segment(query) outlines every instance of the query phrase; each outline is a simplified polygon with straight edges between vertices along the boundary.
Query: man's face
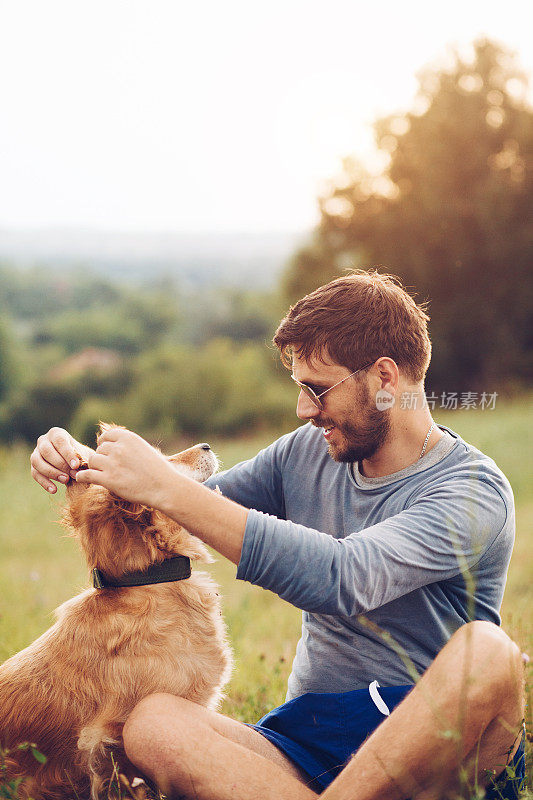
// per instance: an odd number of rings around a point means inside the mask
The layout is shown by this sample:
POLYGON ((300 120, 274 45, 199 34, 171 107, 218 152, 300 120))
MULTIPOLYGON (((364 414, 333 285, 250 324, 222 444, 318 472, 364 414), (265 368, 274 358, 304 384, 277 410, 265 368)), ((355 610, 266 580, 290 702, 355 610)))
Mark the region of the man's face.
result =
MULTIPOLYGON (((309 420, 314 426, 323 428, 323 434, 328 446, 329 455, 338 462, 353 462, 371 458, 384 443, 390 431, 390 410, 381 411, 377 409, 368 386, 368 372, 363 372, 348 379, 322 397, 323 408, 321 411, 304 392, 300 391, 297 407, 297 416, 303 420, 309 420)), ((319 395, 348 376, 352 370, 328 360, 324 363, 313 357, 309 362, 296 356, 293 359, 293 375, 299 381, 307 384, 319 395)))

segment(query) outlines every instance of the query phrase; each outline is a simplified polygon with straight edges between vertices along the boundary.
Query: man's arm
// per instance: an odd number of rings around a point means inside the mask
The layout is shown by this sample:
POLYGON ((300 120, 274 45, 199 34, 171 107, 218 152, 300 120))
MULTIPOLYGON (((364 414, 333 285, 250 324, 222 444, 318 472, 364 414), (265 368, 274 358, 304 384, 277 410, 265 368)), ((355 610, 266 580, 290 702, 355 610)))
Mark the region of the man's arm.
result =
POLYGON ((510 559, 514 533, 513 509, 508 509, 499 491, 484 480, 461 478, 435 487, 403 511, 372 526, 339 539, 325 533, 288 521, 281 521, 255 511, 249 512, 237 577, 270 590, 297 607, 313 613, 351 616, 369 612, 424 586, 457 577, 478 592, 478 563, 489 549, 496 575, 504 576, 510 559))
MULTIPOLYGON (((40 437, 30 459, 32 476, 44 489, 54 494, 57 490, 54 480, 65 484, 71 479, 86 482, 101 483, 127 499, 129 492, 140 492, 148 505, 159 508, 230 560, 238 565, 248 508, 253 507, 278 516, 284 515, 280 473, 276 465, 272 446, 262 451, 254 458, 209 479, 204 486, 186 478, 173 467, 169 470, 169 462, 139 437, 123 429, 116 443, 127 453, 127 467, 134 467, 130 476, 116 463, 115 470, 122 478, 120 490, 109 473, 110 462, 106 464, 106 470, 97 470, 92 459, 96 452, 76 441, 66 430, 57 427, 40 437), (95 471, 78 473, 79 459, 81 455, 95 471), (222 487, 223 494, 235 499, 235 503, 212 491, 219 483, 222 487), (154 478, 160 476, 160 487, 154 478)), ((104 435, 99 438, 98 456, 106 451, 104 435)))
MULTIPOLYGON (((242 546, 248 513, 248 509, 192 480, 177 474, 173 474, 169 476, 167 486, 163 491, 165 498, 158 506, 161 511, 178 522, 189 531, 238 566, 241 556, 242 546)), ((83 480, 85 471, 79 474, 83 480)))
POLYGON ((246 508, 252 508, 281 519, 285 519, 285 510, 282 475, 282 466, 283 454, 288 450, 286 446, 293 434, 287 434, 265 448, 252 458, 237 464, 229 469, 213 475, 205 481, 205 485, 213 489, 218 486, 223 495, 230 498, 246 508))

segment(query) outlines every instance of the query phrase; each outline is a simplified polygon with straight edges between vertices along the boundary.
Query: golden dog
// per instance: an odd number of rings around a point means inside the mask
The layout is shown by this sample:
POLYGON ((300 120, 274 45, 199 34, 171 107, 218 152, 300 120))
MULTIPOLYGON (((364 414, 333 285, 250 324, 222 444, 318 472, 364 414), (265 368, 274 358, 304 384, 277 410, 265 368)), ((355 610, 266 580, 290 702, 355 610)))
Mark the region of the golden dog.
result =
MULTIPOLYGON (((108 784, 113 770, 112 757, 123 765, 125 758, 121 745, 121 730, 126 719, 140 699, 155 692, 173 693, 208 707, 216 707, 231 671, 232 661, 215 584, 207 574, 194 572, 184 579, 145 585, 88 589, 61 605, 56 611, 57 622, 31 645, 0 665, 0 747, 10 750, 6 763, 8 781, 24 775, 18 796, 38 800, 62 800, 91 797, 96 799, 108 784), (23 742, 33 742, 48 759, 40 765, 29 751, 16 749, 23 742)), ((91 570, 97 569, 96 585, 121 582, 165 562, 179 554, 194 560, 211 561, 205 545, 159 511, 118 499, 102 487, 71 482, 67 488, 68 502, 62 521, 77 535, 91 570)), ((202 482, 217 470, 217 459, 207 445, 198 445, 168 458, 180 471, 202 482)))

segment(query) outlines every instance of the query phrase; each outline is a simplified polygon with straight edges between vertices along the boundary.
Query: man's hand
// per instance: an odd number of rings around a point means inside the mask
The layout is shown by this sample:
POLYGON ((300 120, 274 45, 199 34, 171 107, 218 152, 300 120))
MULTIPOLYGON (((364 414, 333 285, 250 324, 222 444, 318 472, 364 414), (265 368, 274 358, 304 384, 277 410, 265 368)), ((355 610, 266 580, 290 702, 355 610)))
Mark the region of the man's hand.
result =
POLYGON ((85 459, 94 451, 78 442, 64 429, 53 427, 47 434, 40 436, 30 459, 32 477, 46 490, 53 494, 58 490, 54 481, 58 481, 64 484, 68 483, 70 479, 75 477, 76 471, 80 464, 80 454, 85 459))
POLYGON ((137 502, 164 511, 170 496, 175 490, 179 480, 176 470, 166 458, 137 434, 122 428, 111 428, 99 436, 96 452, 91 452, 87 458, 88 468, 76 474, 76 482, 81 483, 93 483, 103 486, 120 497, 131 502, 137 502))

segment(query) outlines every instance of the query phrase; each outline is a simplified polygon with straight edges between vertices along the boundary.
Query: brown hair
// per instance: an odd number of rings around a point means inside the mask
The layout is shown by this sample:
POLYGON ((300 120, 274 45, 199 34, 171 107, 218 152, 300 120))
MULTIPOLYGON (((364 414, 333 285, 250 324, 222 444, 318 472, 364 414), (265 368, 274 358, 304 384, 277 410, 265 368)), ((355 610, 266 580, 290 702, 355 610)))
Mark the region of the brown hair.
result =
POLYGON ((306 359, 314 356, 323 359, 327 355, 337 363, 354 371, 384 355, 392 358, 406 375, 416 383, 423 380, 431 358, 431 344, 427 330, 428 317, 423 304, 417 304, 404 288, 398 278, 390 275, 357 270, 320 287, 296 303, 281 322, 273 338, 285 366, 291 367, 293 353, 306 359))

